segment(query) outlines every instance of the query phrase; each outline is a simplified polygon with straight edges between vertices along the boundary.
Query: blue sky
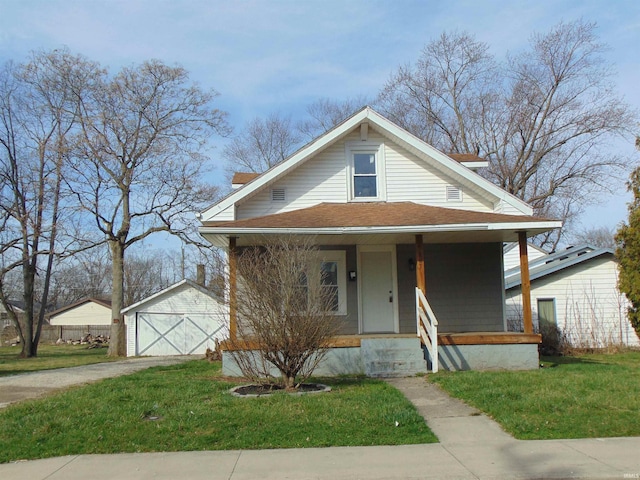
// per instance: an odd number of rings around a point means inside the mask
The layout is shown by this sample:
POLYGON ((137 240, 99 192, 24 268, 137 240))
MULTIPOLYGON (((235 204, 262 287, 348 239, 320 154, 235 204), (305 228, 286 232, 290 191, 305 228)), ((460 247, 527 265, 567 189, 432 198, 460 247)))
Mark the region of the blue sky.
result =
MULTIPOLYGON (((0 0, 0 62, 10 59, 21 61, 33 50, 66 47, 114 69, 151 58, 158 58, 170 64, 179 63, 191 72, 191 77, 206 88, 215 88, 221 95, 217 106, 229 112, 231 124, 238 130, 251 118, 277 112, 300 117, 309 103, 322 97, 342 99, 359 95, 375 95, 389 76, 399 65, 416 60, 424 44, 446 30, 468 31, 489 44, 497 58, 523 48, 533 32, 544 32, 561 20, 570 21, 580 18, 597 22, 599 39, 611 47, 605 56, 616 66, 618 89, 635 109, 640 107, 640 3, 636 0, 571 0, 506 1, 406 0, 380 1, 350 0, 295 1, 283 0, 258 1, 180 0, 0 0)), ((626 194, 604 199, 603 206, 592 207, 581 220, 585 227, 602 225, 613 227, 626 218, 626 194)), ((631 147, 621 146, 622 151, 640 159, 631 147)), ((221 166, 215 180, 222 180, 221 166)), ((221 152, 218 144, 214 159, 221 152)), ((622 181, 620 191, 626 190, 622 181)))

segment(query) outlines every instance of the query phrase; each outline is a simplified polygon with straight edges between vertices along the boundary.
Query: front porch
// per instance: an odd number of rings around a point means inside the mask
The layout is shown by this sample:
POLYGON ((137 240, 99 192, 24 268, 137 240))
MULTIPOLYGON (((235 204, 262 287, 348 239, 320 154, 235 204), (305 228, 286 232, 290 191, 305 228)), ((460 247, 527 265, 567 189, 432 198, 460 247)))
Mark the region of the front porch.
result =
MULTIPOLYGON (((361 374, 372 377, 400 377, 426 373, 433 370, 433 363, 426 347, 415 334, 362 334, 358 335, 341 335, 334 338, 330 345, 329 353, 314 373, 319 376, 329 376, 345 374, 361 374)), ((536 369, 539 361, 538 348, 541 338, 538 334, 507 332, 453 332, 438 334, 438 365, 443 370, 493 370, 502 369, 513 370, 536 369)), ((223 375, 239 376, 240 372, 230 352, 229 346, 223 343, 223 375)), ((248 350, 255 350, 257 346, 248 340, 243 346, 248 350)))

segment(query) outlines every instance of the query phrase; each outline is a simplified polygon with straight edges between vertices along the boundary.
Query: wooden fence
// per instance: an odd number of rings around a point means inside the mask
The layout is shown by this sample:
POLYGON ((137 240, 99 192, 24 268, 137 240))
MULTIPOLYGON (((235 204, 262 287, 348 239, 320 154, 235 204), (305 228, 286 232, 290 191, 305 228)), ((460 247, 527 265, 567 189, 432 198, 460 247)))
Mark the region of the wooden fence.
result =
MULTIPOLYGON (((41 343, 55 343, 60 337, 64 341, 70 340, 73 341, 79 341, 88 333, 95 337, 101 335, 107 338, 110 334, 110 326, 108 325, 63 326, 43 325, 40 340, 41 343)), ((17 333, 14 326, 10 326, 3 329, 1 333, 1 341, 0 346, 5 346, 11 343, 17 337, 17 333)))

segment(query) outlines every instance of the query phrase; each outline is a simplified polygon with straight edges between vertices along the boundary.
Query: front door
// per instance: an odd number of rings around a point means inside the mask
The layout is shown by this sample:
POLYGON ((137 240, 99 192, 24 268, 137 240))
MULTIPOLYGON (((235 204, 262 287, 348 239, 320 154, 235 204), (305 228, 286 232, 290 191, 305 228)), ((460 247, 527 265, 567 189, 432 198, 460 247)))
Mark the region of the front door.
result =
POLYGON ((378 247, 364 246, 359 249, 360 309, 361 333, 397 333, 398 329, 397 322, 397 297, 395 274, 395 246, 384 246, 378 247))

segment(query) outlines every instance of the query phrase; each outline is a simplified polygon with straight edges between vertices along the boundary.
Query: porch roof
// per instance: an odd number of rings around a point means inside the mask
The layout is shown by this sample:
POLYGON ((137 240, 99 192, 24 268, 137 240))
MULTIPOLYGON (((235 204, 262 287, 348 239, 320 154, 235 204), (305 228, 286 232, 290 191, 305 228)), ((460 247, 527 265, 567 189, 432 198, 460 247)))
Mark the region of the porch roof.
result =
POLYGON ((544 219, 523 215, 511 215, 446 208, 418 204, 411 202, 376 202, 354 203, 324 203, 298 210, 247 219, 224 222, 204 222, 199 232, 216 245, 223 246, 228 244, 227 238, 234 235, 240 239, 238 245, 248 245, 256 242, 261 237, 267 235, 323 235, 322 243, 329 244, 360 243, 371 243, 370 235, 375 235, 375 243, 412 243, 414 234, 425 234, 425 242, 469 242, 512 241, 517 240, 517 232, 526 231, 530 236, 562 226, 559 221, 544 219))

